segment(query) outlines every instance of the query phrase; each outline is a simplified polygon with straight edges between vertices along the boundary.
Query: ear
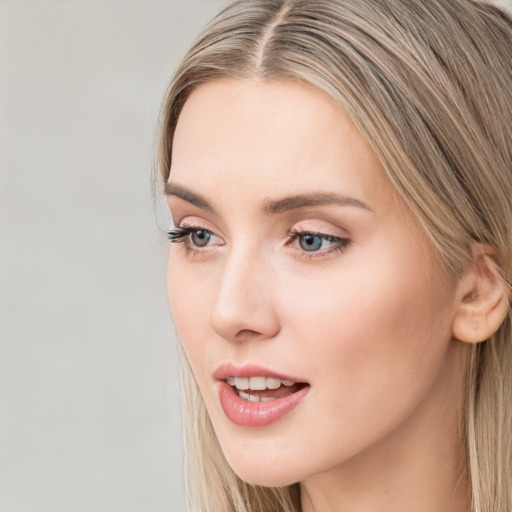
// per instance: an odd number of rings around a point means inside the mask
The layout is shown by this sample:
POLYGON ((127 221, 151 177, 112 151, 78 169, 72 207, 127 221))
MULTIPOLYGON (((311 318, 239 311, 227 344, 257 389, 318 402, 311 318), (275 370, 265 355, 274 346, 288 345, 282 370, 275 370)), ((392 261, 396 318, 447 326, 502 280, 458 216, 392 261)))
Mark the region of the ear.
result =
POLYGON ((453 337, 460 341, 468 343, 478 343, 486 340, 496 332, 506 317, 509 307, 510 290, 507 284, 500 275, 500 270, 495 260, 493 250, 488 246, 481 244, 476 244, 473 249, 473 260, 459 284, 456 313, 453 325, 453 337))

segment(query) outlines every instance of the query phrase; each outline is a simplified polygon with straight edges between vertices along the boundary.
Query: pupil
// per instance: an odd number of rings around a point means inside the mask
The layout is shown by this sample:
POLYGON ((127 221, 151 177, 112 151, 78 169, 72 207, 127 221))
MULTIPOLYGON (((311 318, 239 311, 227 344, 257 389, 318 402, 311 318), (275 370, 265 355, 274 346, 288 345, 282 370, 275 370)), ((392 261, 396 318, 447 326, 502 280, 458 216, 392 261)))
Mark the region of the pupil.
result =
POLYGON ((209 241, 210 237, 210 233, 208 231, 204 230, 196 230, 198 231, 194 231, 191 235, 191 239, 194 245, 201 247, 203 247, 207 245, 209 241))
POLYGON ((308 251, 315 251, 321 248, 322 242, 322 238, 317 235, 309 234, 301 236, 299 240, 299 244, 303 250, 308 251))

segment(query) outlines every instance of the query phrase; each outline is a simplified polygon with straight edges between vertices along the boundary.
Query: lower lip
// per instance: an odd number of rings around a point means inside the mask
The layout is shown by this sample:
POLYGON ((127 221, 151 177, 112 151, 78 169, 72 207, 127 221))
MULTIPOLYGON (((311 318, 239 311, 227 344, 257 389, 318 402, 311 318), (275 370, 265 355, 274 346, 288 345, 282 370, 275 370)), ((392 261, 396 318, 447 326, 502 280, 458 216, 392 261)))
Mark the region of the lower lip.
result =
POLYGON ((304 398, 309 390, 309 385, 292 394, 269 402, 264 402, 254 403, 241 398, 236 394, 231 386, 222 380, 219 384, 219 390, 220 400, 224 411, 228 418, 234 423, 241 426, 250 427, 261 427, 269 425, 279 420, 295 408, 304 398))

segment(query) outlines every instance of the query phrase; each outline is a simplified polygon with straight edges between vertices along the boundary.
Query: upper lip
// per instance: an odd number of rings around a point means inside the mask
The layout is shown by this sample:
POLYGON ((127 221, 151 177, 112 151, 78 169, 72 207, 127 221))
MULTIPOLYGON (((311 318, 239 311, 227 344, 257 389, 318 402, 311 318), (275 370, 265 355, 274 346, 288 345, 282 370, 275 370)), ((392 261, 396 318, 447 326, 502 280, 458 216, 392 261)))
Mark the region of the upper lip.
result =
POLYGON ((253 377, 257 376, 274 378, 282 380, 288 380, 297 383, 305 383, 306 381, 302 378, 282 373, 254 364, 250 364, 236 365, 232 363, 223 363, 214 371, 214 377, 219 380, 224 380, 230 377, 237 377, 241 378, 246 377, 253 377))

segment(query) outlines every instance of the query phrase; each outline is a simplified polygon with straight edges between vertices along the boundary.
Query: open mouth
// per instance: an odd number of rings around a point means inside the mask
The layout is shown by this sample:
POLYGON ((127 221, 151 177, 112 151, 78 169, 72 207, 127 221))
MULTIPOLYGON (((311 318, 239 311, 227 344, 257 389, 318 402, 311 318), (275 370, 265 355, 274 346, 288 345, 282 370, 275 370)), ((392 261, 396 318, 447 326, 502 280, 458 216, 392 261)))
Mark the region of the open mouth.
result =
POLYGON ((310 384, 285 374, 280 375, 257 365, 247 364, 243 366, 236 366, 226 362, 213 373, 219 384, 218 389, 220 402, 224 412, 229 420, 237 425, 245 427, 264 427, 278 421, 289 414, 303 401, 310 389, 310 384))
POLYGON ((295 382, 288 380, 282 380, 277 378, 260 376, 254 376, 252 377, 227 377, 225 380, 232 388, 235 394, 241 398, 250 402, 256 403, 265 402, 269 402, 292 395, 307 386, 307 383, 299 382, 295 382))

